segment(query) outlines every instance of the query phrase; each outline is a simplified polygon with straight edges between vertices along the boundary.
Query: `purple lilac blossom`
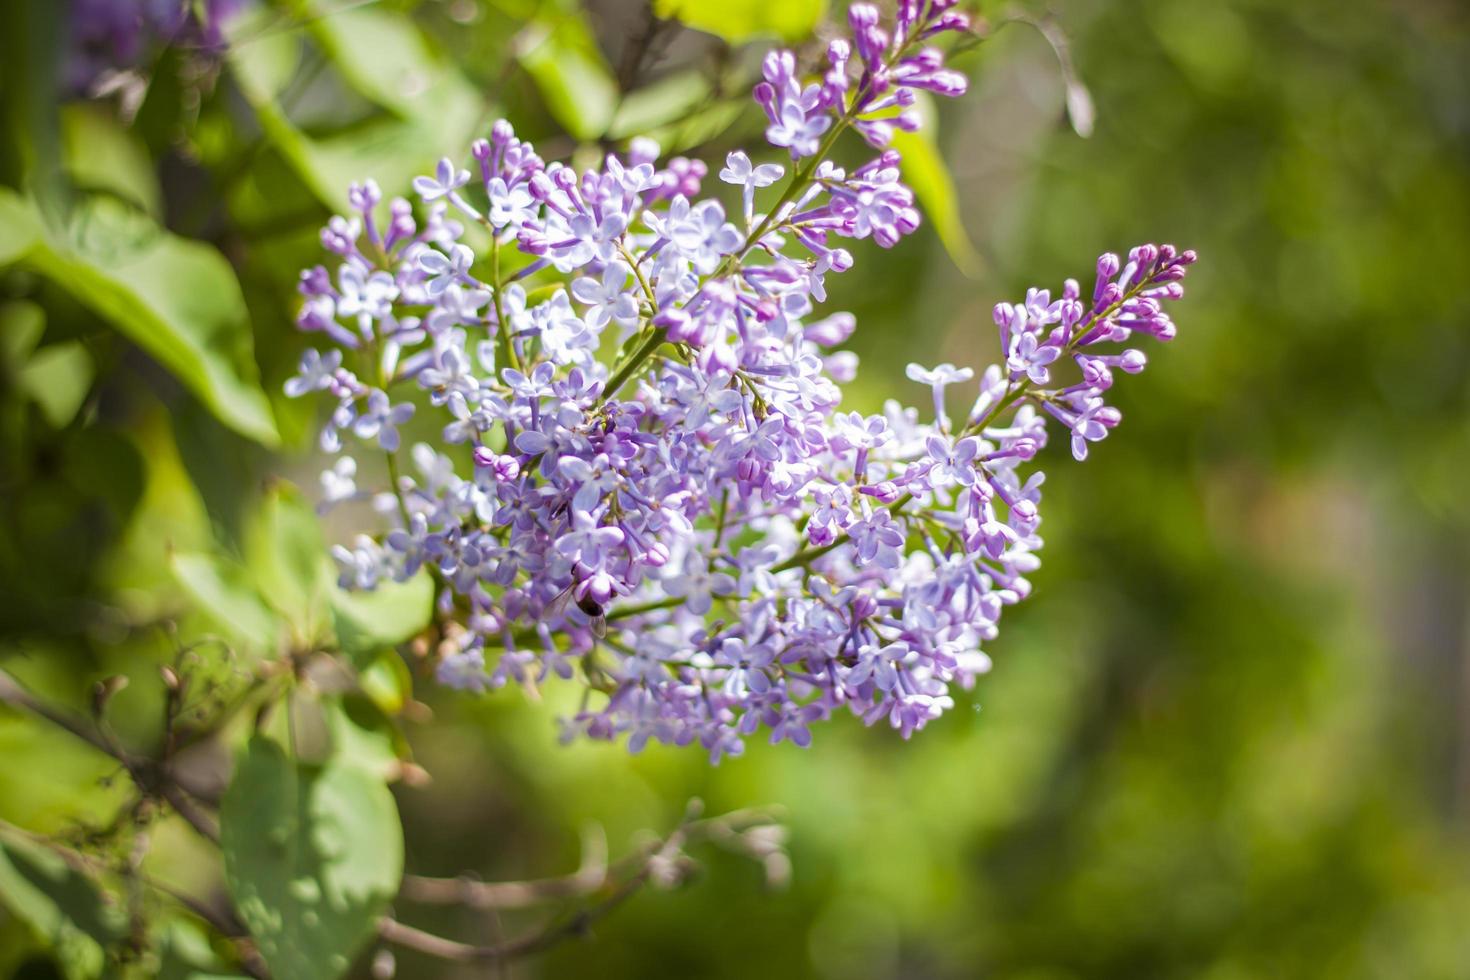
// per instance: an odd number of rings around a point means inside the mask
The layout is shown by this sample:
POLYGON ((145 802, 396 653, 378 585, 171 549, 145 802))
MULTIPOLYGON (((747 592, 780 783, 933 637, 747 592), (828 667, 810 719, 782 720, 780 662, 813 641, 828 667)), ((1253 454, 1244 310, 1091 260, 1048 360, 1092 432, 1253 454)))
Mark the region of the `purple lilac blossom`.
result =
POLYGON ((67 87, 75 93, 89 93, 108 72, 136 67, 164 45, 179 43, 204 52, 217 52, 224 43, 224 24, 245 5, 245 0, 134 0, 74 0, 66 17, 70 34, 65 70, 67 87))
MULTIPOLYGON (((960 419, 945 414, 947 397, 975 382, 971 368, 909 366, 908 377, 930 389, 925 411, 890 403, 879 416, 838 410, 856 359, 838 350, 856 326, 850 314, 817 315, 826 277, 854 264, 842 241, 870 237, 891 246, 919 222, 891 149, 849 173, 822 158, 832 138, 849 127, 880 146, 896 126, 910 127, 914 89, 958 95, 965 82, 926 41, 965 27, 951 0, 903 0, 889 28, 866 3, 851 7, 852 40, 832 41, 825 75, 806 81, 789 52, 771 54, 755 94, 770 118, 767 140, 793 157, 793 173, 778 191, 785 168, 731 153, 720 178, 741 188, 737 211, 697 197, 705 166, 677 158, 662 164, 646 139, 586 174, 543 160, 502 121, 473 150, 477 174, 447 162, 415 183, 427 220, 418 225, 408 201, 392 201, 386 229, 377 222, 381 196, 370 182, 352 189, 357 214, 332 221, 321 239, 336 264, 302 273, 300 328, 332 338, 349 354, 307 352, 289 393, 327 392, 335 402, 321 445, 393 451, 411 408, 389 391, 417 385, 443 413, 443 447, 414 446, 415 474, 396 478, 396 507, 373 506, 378 529, 334 550, 344 587, 365 588, 430 569, 446 622, 438 672, 441 682, 474 691, 580 674, 589 699, 564 725, 565 736, 702 746, 714 759, 741 752, 745 738, 764 728, 772 740, 809 744, 809 726, 843 709, 908 736, 942 714, 991 664, 986 652, 1004 608, 1026 598, 1038 563, 1041 472, 1024 470, 1048 438, 1048 418, 1066 427, 1079 460, 1121 420, 1105 400, 1115 373, 1143 370, 1144 355, 1123 345, 1138 333, 1167 341, 1175 332, 1163 303, 1177 298, 1194 253, 1147 245, 1100 259, 1090 300, 1076 281, 995 308, 1005 363, 982 371, 973 408, 960 419), (559 272, 557 282, 528 290, 501 275, 503 247, 525 253, 514 279, 559 272), (489 257, 461 242, 466 223, 482 225, 493 240, 489 257), (627 334, 621 348, 606 336, 611 323, 627 334)), ((323 483, 329 501, 363 497, 355 467, 335 463, 323 483)))

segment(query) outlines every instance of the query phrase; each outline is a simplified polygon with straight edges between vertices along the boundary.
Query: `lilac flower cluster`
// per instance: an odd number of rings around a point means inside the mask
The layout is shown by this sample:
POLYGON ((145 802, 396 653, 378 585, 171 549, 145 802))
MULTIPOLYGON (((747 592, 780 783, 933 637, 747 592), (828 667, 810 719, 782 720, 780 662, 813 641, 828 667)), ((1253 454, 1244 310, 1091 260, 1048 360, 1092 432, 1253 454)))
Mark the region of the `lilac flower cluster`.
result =
POLYGON ((904 0, 889 30, 866 3, 851 7, 852 40, 832 41, 821 78, 804 83, 789 52, 770 55, 754 95, 769 117, 768 141, 789 152, 794 171, 731 152, 718 178, 738 188, 739 212, 699 195, 704 165, 678 158, 658 164, 658 149, 643 140, 586 174, 543 160, 502 121, 473 150, 474 172, 447 161, 413 184, 425 211, 395 199, 382 219, 379 189, 370 182, 351 189, 353 216, 334 218, 322 236, 337 265, 303 273, 300 327, 326 334, 340 349, 307 352, 288 393, 327 392, 336 403, 321 444, 335 454, 350 442, 388 454, 391 493, 361 494, 355 459, 345 454, 322 477, 327 504, 373 496, 384 531, 334 549, 343 587, 366 589, 428 569, 438 587, 441 634, 437 674, 444 683, 474 691, 579 676, 587 692, 565 735, 702 745, 716 761, 763 727, 772 740, 809 744, 809 725, 843 708, 909 735, 953 705, 951 690, 984 672, 1002 608, 1027 596, 1037 560, 1041 473, 1022 470, 1047 440, 1048 416, 1068 429, 1078 459, 1121 418, 1104 400, 1117 370, 1140 371, 1144 354, 1117 346, 1137 334, 1173 337, 1163 301, 1177 298, 1192 253, 1152 245, 1100 259, 1090 299, 1070 280, 1056 299, 1042 291, 995 310, 1007 362, 982 374, 977 400, 962 419, 946 414, 947 387, 973 387, 970 369, 910 366, 909 377, 932 389, 932 416, 890 402, 880 415, 840 411, 840 384, 853 378, 856 358, 839 349, 856 327, 850 314, 815 315, 828 276, 853 265, 843 240, 870 238, 887 247, 916 228, 919 218, 887 140, 894 127, 912 127, 915 90, 960 94, 965 83, 925 41, 964 28, 951 0, 904 0), (399 473, 396 459, 414 404, 391 392, 406 384, 423 390, 442 424, 440 447, 413 446, 414 476, 399 473), (847 172, 826 158, 836 138, 850 128, 880 149, 871 162, 847 172), (1078 381, 1052 381, 1066 364, 1078 381))
POLYGON ((218 50, 223 43, 224 22, 244 6, 245 0, 205 0, 197 3, 192 0, 73 0, 67 19, 71 34, 66 69, 67 83, 72 92, 88 93, 108 71, 134 67, 162 44, 183 43, 197 49, 218 50))

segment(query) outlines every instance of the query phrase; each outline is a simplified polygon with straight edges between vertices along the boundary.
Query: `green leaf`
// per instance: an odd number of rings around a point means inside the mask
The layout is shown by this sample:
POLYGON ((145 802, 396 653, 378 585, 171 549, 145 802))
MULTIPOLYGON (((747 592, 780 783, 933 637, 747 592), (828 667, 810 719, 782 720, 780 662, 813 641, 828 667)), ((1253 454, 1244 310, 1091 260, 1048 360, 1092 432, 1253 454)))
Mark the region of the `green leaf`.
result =
MULTIPOLYGON (((5 709, 0 709, 0 774, 0 818, 38 832, 56 835, 79 825, 98 826, 107 825, 130 800, 133 791, 127 780, 110 779, 118 773, 116 760, 49 723, 5 709)), ((47 667, 62 671, 55 663, 64 661, 64 648, 37 647, 34 656, 52 658, 47 667)))
POLYGON ((922 128, 916 133, 895 131, 891 146, 900 153, 902 173, 955 265, 966 277, 978 275, 982 261, 969 237, 961 219, 958 196, 949 170, 937 145, 937 120, 931 99, 921 98, 917 104, 924 118, 922 128))
POLYGON ((37 215, 28 202, 11 191, 0 187, 0 267, 22 259, 41 239, 41 225, 37 215))
POLYGON ((381 711, 390 716, 397 715, 412 695, 412 675, 405 660, 395 651, 389 650, 382 653, 359 671, 359 684, 363 692, 381 711))
POLYGON ((25 300, 14 300, 0 304, 0 361, 7 370, 17 371, 22 367, 44 333, 46 318, 44 309, 38 304, 25 300))
POLYGON ((106 948, 126 935, 126 917, 118 906, 105 903, 90 878, 73 869, 58 855, 42 846, 15 839, 0 840, 0 902, 27 925, 40 941, 47 946, 66 977, 77 980, 102 976, 107 963, 106 948))
POLYGON ((18 384, 40 407, 50 425, 56 429, 63 429, 74 418, 89 390, 94 376, 93 363, 83 344, 77 340, 44 347, 33 355, 19 373, 18 384))
POLYGON ((158 932, 158 948, 159 964, 156 980, 206 980, 210 977, 239 976, 226 974, 229 964, 215 952, 211 945, 209 935, 204 928, 192 919, 175 917, 169 919, 158 932))
POLYGON ((339 764, 357 767, 381 780, 396 781, 402 774, 401 759, 409 754, 406 743, 391 721, 368 700, 360 697, 330 700, 326 706, 326 721, 330 731, 335 758, 339 764))
POLYGON ((772 36, 785 40, 796 40, 808 37, 825 14, 827 6, 826 0, 702 0, 654 0, 654 11, 659 17, 677 20, 689 27, 712 34, 732 43, 740 43, 758 36, 772 36))
MULTIPOLYGON (((419 96, 442 78, 448 69, 432 53, 424 35, 410 19, 401 14, 369 7, 348 8, 313 17, 307 22, 312 34, 343 79, 363 96, 405 118, 412 117, 420 108, 419 96)), ((308 9, 325 5, 301 4, 308 9)))
POLYGON ((569 134, 580 140, 594 140, 608 131, 618 104, 618 88, 589 28, 578 14, 572 12, 531 23, 523 30, 517 45, 517 59, 536 84, 551 114, 569 134))
POLYGON ((119 201, 98 197, 72 215, 64 228, 47 227, 31 204, 12 191, 0 187, 0 254, 9 253, 63 288, 148 352, 196 393, 222 421, 243 434, 271 446, 278 441, 270 406, 258 384, 249 317, 238 282, 228 262, 210 246, 174 236, 119 201), (27 231, 8 242, 13 221, 18 228, 38 230, 28 246, 18 247, 27 231))
POLYGON ((296 488, 279 481, 269 488, 256 516, 246 547, 247 564, 263 599, 290 623, 299 638, 308 639, 315 635, 317 626, 324 624, 328 613, 326 564, 327 553, 317 516, 296 488))
POLYGON ((107 190, 156 218, 162 215, 161 197, 157 178, 146 148, 137 137, 120 123, 116 116, 99 105, 74 103, 64 107, 61 113, 61 129, 65 167, 72 180, 79 188, 107 190))
POLYGON ((255 589, 244 566, 211 555, 176 553, 171 556, 171 565, 179 585, 215 620, 235 639, 258 651, 271 651, 279 643, 280 622, 255 589))
POLYGON ((287 700, 290 742, 297 764, 322 765, 330 762, 335 754, 334 737, 328 718, 329 705, 335 705, 337 699, 324 696, 310 685, 300 685, 289 692, 287 700))
POLYGON ((698 71, 690 70, 673 74, 624 96, 610 124, 607 135, 611 138, 619 140, 650 133, 656 129, 684 119, 706 99, 712 90, 712 83, 706 75, 698 71))
POLYGON ((753 104, 745 98, 724 100, 713 103, 689 117, 647 134, 658 142, 666 154, 684 151, 711 141, 730 128, 742 114, 750 110, 753 104))
POLYGON ((394 799, 382 781, 358 766, 334 762, 322 767, 299 766, 288 759, 277 742, 258 734, 250 742, 221 804, 221 840, 227 885, 238 912, 274 976, 285 978, 330 978, 342 975, 361 946, 373 935, 378 917, 396 892, 402 875, 403 840, 394 799))
MULTIPOLYGON (((381 10, 348 9, 306 19, 317 41, 327 50, 340 77, 392 113, 331 135, 307 134, 292 120, 281 101, 304 60, 306 29, 281 30, 275 20, 279 15, 262 5, 233 19, 227 28, 232 40, 226 57, 232 73, 268 138, 301 181, 324 204, 337 211, 345 210, 348 184, 372 177, 389 193, 406 188, 414 176, 430 173, 440 156, 461 156, 491 109, 462 74, 444 60, 434 58, 423 33, 408 15, 381 10)), ((270 188, 255 188, 261 194, 271 194, 270 188)))
POLYGON ((384 650, 413 638, 429 624, 433 612, 434 583, 426 570, 422 570, 404 583, 384 582, 371 592, 332 589, 331 603, 339 648, 359 664, 365 664, 384 650))

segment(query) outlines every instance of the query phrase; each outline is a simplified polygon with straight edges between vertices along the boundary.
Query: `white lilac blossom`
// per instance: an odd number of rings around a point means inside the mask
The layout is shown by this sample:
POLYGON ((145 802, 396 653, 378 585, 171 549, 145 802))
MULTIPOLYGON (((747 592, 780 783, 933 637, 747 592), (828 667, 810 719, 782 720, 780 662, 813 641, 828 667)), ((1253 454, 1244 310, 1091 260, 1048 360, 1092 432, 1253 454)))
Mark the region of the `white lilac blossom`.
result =
MULTIPOLYGON (((741 189, 736 221, 718 201, 697 199, 705 166, 679 158, 662 164, 646 139, 586 174, 543 160, 503 122, 473 148, 476 174, 446 162, 416 183, 426 220, 400 199, 381 224, 375 185, 353 188, 354 217, 334 220, 322 236, 338 267, 304 272, 299 326, 334 340, 347 354, 307 352, 290 393, 325 392, 336 402, 321 443, 330 451, 388 451, 395 508, 374 507, 374 531, 334 550, 344 587, 367 588, 427 569, 438 587, 440 681, 470 691, 579 675, 588 697, 564 726, 566 736, 703 746, 713 759, 740 752, 745 738, 764 728, 772 740, 809 744, 808 726, 843 709, 910 734, 944 712, 991 664, 985 653, 1004 607, 1026 598, 1037 562, 1041 473, 1025 471, 1056 421, 1068 429, 1078 459, 1121 420, 1105 400, 1116 369, 1141 371, 1143 354, 1119 347, 1139 333, 1167 341, 1175 331, 1162 303, 1177 298, 1193 253, 1148 245, 1101 259, 1090 299, 1070 279, 1055 300, 1042 290, 995 309, 1005 363, 982 372, 973 409, 958 421, 945 414, 946 392, 974 388, 971 368, 910 366, 908 376, 931 389, 925 412, 891 403, 879 416, 838 410, 856 359, 838 350, 856 326, 850 314, 816 315, 826 276, 852 267, 842 240, 869 237, 891 246, 919 222, 891 149, 848 173, 824 158, 837 135, 850 128, 881 147, 921 89, 957 95, 965 83, 926 42, 965 25, 949 0, 903 0, 891 28, 865 3, 851 7, 852 41, 834 40, 818 80, 799 79, 792 54, 771 54, 755 96, 770 116, 769 141, 792 156, 792 173, 732 153, 720 177, 741 189), (411 410, 399 389, 421 387, 442 425, 442 445, 413 447, 414 474, 400 473, 394 449, 411 410), (463 239, 466 224, 483 226, 490 246, 477 255, 463 239)), ((323 485, 329 500, 375 498, 354 466, 335 463, 323 485)))

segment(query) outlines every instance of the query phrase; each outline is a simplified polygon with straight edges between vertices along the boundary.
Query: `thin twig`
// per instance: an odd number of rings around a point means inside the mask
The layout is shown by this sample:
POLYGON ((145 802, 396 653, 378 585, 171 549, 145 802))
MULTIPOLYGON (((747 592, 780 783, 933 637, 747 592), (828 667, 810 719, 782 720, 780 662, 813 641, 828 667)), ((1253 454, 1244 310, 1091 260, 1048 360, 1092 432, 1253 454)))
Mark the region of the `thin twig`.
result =
POLYGON ((0 669, 0 702, 40 717, 63 729, 107 755, 117 758, 115 753, 101 734, 77 718, 53 708, 37 699, 22 687, 7 671, 0 669))
POLYGON ((436 958, 463 963, 502 961, 532 955, 550 948, 567 938, 584 934, 594 922, 609 913, 638 890, 650 874, 646 869, 641 874, 625 882, 605 899, 586 908, 561 923, 534 934, 494 945, 476 945, 448 939, 404 924, 390 917, 380 918, 378 933, 383 940, 436 958))
POLYGON ((32 714, 64 730, 114 759, 125 768, 143 794, 160 796, 203 837, 212 842, 218 842, 218 828, 213 820, 195 805, 179 773, 150 759, 142 759, 129 752, 97 726, 88 725, 78 717, 53 707, 34 697, 7 672, 0 668, 0 702, 32 714))
MULTIPOLYGON (((570 937, 584 935, 589 928, 639 891, 649 880, 669 874, 660 865, 672 866, 686 845, 703 839, 740 847, 755 857, 764 852, 742 843, 744 832, 772 823, 772 815, 758 810, 734 811, 718 817, 698 819, 702 805, 693 800, 679 825, 662 839, 643 846, 609 867, 606 841, 600 830, 584 836, 582 862, 577 872, 558 878, 491 884, 465 878, 439 879, 410 876, 404 879, 403 897, 428 904, 461 904, 479 909, 523 908, 562 898, 601 897, 540 931, 508 941, 482 945, 459 942, 383 917, 378 924, 378 936, 388 942, 451 962, 501 962, 543 951, 570 937)), ((144 797, 161 797, 207 840, 219 844, 217 822, 197 806, 178 780, 178 774, 160 760, 132 755, 103 727, 93 726, 32 696, 4 670, 0 670, 0 702, 30 713, 65 730, 122 764, 144 797)), ((239 943, 244 969, 252 976, 265 978, 267 970, 240 923, 197 899, 144 875, 137 866, 119 872, 104 861, 0 821, 0 829, 26 836, 62 855, 71 866, 93 874, 120 873, 175 900, 225 937, 239 943)))
POLYGON ((744 830, 772 822, 772 815, 756 810, 735 811, 718 817, 698 820, 699 804, 693 802, 681 824, 663 838, 638 849, 601 874, 595 885, 585 868, 565 877, 513 883, 486 883, 463 879, 405 878, 404 897, 430 904, 462 903, 482 908, 516 908, 545 902, 551 898, 593 894, 607 887, 620 871, 629 875, 599 900, 536 933, 500 944, 478 945, 448 939, 402 923, 388 916, 379 921, 379 936, 386 941, 441 959, 464 963, 505 961, 538 953, 566 939, 585 934, 592 925, 626 901, 654 876, 659 860, 670 860, 687 845, 701 840, 728 841, 744 830))
POLYGON ((665 838, 648 843, 609 866, 606 862, 606 841, 599 837, 595 847, 601 864, 587 855, 595 850, 591 838, 584 838, 584 860, 577 871, 567 875, 516 882, 487 882, 468 877, 440 878, 412 875, 405 875, 401 896, 410 901, 432 905, 461 904, 476 908, 518 909, 544 904, 550 901, 593 894, 621 875, 641 868, 667 848, 671 839, 680 845, 727 838, 732 833, 773 822, 772 814, 756 809, 734 811, 716 817, 687 821, 665 838))
MULTIPOLYGON (((219 910, 198 898, 151 877, 136 867, 130 867, 123 876, 167 897, 232 941, 250 943, 245 927, 233 919, 233 915, 219 910)), ((72 870, 85 875, 100 885, 99 876, 106 874, 120 874, 102 859, 68 847, 48 837, 0 820, 0 831, 46 848, 59 856, 72 870)), ((242 950, 242 967, 252 976, 264 979, 269 975, 252 946, 242 950)))
POLYGON ((566 875, 534 880, 510 882, 485 882, 470 877, 438 878, 413 875, 405 875, 400 894, 407 900, 423 904, 462 905, 475 909, 515 909, 531 907, 559 899, 577 897, 594 893, 605 885, 609 878, 609 869, 606 837, 600 826, 593 825, 583 835, 581 864, 576 872, 566 875))

